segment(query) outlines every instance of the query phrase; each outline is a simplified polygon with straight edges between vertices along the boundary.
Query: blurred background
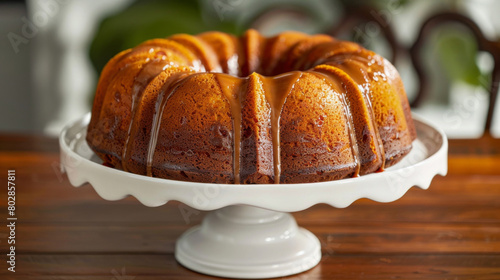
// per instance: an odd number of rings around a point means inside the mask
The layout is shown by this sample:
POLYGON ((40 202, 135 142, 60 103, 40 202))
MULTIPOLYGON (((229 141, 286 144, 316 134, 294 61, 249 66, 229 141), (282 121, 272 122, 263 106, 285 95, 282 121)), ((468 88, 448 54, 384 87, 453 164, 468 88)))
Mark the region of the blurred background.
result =
POLYGON ((254 28, 269 36, 285 30, 295 30, 311 33, 325 33, 344 39, 355 41, 381 54, 393 62, 401 73, 413 110, 442 127, 451 138, 478 138, 486 132, 500 138, 500 105, 497 96, 500 77, 500 0, 454 0, 444 1, 422 0, 373 0, 369 1, 329 0, 184 0, 180 1, 140 0, 36 0, 14 1, 0 1, 0 132, 57 134, 65 124, 82 116, 90 110, 99 72, 110 58, 120 51, 134 46, 150 38, 164 37, 177 33, 195 34, 210 30, 218 30, 240 35, 248 28, 254 28))

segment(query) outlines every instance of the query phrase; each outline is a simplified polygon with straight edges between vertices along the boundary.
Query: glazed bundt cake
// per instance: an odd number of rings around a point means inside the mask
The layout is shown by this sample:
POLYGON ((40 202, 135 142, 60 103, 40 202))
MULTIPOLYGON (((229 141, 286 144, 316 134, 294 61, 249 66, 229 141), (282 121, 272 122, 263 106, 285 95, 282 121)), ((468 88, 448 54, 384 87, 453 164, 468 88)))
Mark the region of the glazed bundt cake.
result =
POLYGON ((394 66, 382 57, 354 43, 338 40, 326 35, 308 35, 296 32, 285 32, 267 39, 254 30, 249 30, 240 38, 220 32, 208 32, 194 36, 182 34, 163 39, 149 40, 132 49, 123 51, 110 60, 102 71, 96 93, 86 139, 93 151, 108 165, 133 173, 156 177, 187 181, 242 184, 257 183, 302 183, 341 179, 379 171, 398 162, 411 150, 416 134, 402 82, 394 66))

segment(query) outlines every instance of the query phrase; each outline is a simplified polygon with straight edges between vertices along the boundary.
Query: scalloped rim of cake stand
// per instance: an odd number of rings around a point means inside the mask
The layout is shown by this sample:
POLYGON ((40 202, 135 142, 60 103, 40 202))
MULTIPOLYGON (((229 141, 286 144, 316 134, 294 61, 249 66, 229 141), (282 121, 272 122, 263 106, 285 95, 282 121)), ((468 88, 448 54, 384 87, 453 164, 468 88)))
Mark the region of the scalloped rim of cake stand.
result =
POLYGON ((134 174, 102 165, 100 159, 90 150, 85 140, 86 131, 90 118, 90 113, 80 119, 66 126, 60 134, 61 168, 66 173, 72 185, 78 187, 88 182, 104 200, 119 200, 131 195, 145 205, 151 207, 161 206, 171 200, 179 201, 199 210, 213 210, 232 205, 249 205, 281 212, 292 212, 304 210, 316 204, 325 203, 337 208, 343 208, 362 198, 366 198, 379 202, 390 202, 399 199, 414 185, 426 190, 435 175, 439 174, 443 176, 447 175, 447 155, 448 145, 446 136, 443 131, 413 113, 418 138, 414 142, 412 151, 399 163, 380 173, 374 173, 358 177, 326 182, 291 184, 269 184, 245 185, 202 183, 179 181, 134 174))

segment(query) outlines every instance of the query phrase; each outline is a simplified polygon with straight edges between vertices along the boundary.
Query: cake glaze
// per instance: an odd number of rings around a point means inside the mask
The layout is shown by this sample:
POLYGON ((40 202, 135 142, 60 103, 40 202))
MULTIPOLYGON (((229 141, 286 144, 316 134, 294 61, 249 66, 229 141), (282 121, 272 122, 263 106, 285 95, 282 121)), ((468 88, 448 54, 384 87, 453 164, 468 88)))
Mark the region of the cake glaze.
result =
POLYGON ((186 181, 245 184, 250 183, 302 183, 341 179, 379 171, 398 162, 410 151, 416 135, 405 91, 398 73, 392 64, 380 56, 354 43, 338 40, 326 35, 308 35, 297 32, 284 32, 267 39, 255 30, 249 30, 240 38, 220 32, 207 32, 195 36, 180 34, 164 39, 149 40, 132 49, 123 51, 110 60, 103 70, 98 84, 87 135, 87 143, 107 165, 137 174, 186 181))

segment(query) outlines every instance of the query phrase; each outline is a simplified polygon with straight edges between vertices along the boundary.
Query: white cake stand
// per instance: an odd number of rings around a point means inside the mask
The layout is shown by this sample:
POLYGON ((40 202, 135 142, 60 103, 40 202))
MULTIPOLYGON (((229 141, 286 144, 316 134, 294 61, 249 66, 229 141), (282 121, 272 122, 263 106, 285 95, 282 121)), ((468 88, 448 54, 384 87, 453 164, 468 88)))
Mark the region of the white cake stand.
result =
POLYGON ((427 190, 435 174, 447 175, 447 140, 444 133, 419 117, 414 116, 418 137, 410 154, 405 157, 403 161, 381 173, 376 173, 355 178, 319 183, 268 185, 232 185, 185 182, 148 177, 125 172, 102 165, 100 159, 90 150, 85 140, 86 128, 90 118, 90 113, 78 121, 67 126, 60 135, 61 160, 62 168, 67 174, 72 185, 77 187, 89 182, 101 197, 107 200, 119 200, 131 195, 137 198, 142 204, 152 207, 160 206, 171 200, 177 200, 199 210, 214 210, 205 217, 201 225, 194 227, 183 234, 176 243, 175 257, 183 266, 198 272, 211 275, 234 278, 266 278, 286 276, 302 272, 314 267, 321 259, 320 241, 310 232, 297 226, 296 221, 288 212, 300 211, 319 203, 325 203, 338 208, 345 208, 359 198, 367 198, 380 202, 389 202, 399 199, 414 185, 427 190))

